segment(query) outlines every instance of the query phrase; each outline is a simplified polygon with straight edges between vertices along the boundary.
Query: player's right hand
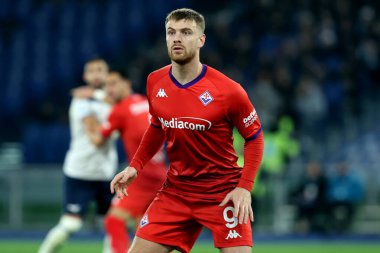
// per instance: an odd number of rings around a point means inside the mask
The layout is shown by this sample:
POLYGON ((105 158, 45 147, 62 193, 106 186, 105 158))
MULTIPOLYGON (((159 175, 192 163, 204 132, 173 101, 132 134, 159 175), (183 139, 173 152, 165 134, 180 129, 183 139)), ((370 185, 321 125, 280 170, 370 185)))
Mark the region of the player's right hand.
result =
POLYGON ((137 171, 134 167, 130 167, 128 166, 114 177, 110 184, 111 193, 115 193, 116 192, 117 197, 121 199, 124 197, 122 196, 128 196, 127 192, 127 188, 132 182, 132 181, 136 179, 137 175, 137 171))
POLYGON ((75 88, 71 90, 71 93, 73 97, 80 98, 92 98, 94 91, 92 88, 85 86, 80 86, 82 87, 75 88))

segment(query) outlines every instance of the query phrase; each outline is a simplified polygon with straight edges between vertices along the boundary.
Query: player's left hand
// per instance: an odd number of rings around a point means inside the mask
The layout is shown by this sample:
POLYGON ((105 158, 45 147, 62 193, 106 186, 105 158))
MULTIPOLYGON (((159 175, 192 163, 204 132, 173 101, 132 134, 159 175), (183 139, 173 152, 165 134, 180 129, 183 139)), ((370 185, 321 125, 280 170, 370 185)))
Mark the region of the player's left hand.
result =
POLYGON ((254 218, 252 209, 251 204, 251 193, 247 190, 243 188, 237 187, 235 189, 228 193, 224 199, 219 206, 224 206, 230 201, 232 201, 234 206, 234 217, 238 218, 239 224, 243 224, 241 223, 247 224, 249 218, 253 223, 254 218))

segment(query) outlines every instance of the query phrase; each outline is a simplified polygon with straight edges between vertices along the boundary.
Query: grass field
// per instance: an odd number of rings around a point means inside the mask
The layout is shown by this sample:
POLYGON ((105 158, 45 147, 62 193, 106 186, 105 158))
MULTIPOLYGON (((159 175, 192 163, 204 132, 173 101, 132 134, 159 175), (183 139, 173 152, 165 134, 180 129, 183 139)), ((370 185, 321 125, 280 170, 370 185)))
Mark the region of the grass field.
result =
MULTIPOLYGON (((380 253, 380 242, 367 244, 363 243, 349 242, 346 243, 342 242, 337 243, 335 242, 305 243, 301 242, 300 243, 290 242, 276 242, 270 243, 267 242, 263 243, 259 243, 254 247, 253 252, 258 253, 334 253, 380 253)), ((10 241, 4 241, 0 240, 0 253, 36 253, 40 242, 34 241, 18 241, 14 240, 10 241)), ((102 242, 81 242, 75 241, 73 242, 68 242, 59 253, 102 253, 102 242)), ((197 243, 191 252, 194 253, 216 253, 220 252, 210 244, 204 243, 197 243)))

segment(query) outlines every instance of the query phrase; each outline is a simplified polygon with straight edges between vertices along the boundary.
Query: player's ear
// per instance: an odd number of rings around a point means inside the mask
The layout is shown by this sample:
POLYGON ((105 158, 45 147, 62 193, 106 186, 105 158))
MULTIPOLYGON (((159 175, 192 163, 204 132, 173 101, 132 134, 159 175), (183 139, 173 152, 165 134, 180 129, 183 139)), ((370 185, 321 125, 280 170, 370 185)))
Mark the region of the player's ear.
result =
POLYGON ((199 39, 199 43, 198 44, 199 48, 202 48, 204 46, 206 38, 206 36, 204 33, 199 39))

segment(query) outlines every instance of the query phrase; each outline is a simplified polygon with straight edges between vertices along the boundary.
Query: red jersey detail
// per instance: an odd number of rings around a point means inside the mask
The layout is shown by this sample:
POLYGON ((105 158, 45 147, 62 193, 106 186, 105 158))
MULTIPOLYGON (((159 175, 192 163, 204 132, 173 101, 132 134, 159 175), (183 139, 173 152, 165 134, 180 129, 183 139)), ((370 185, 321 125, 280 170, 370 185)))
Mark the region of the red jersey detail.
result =
POLYGON ((142 139, 138 149, 130 164, 131 167, 133 167, 139 171, 141 171, 145 164, 149 161, 150 161, 154 154, 158 153, 157 152, 162 146, 163 145, 165 136, 164 137, 163 130, 159 127, 155 126, 151 124, 151 125, 146 131, 143 138, 142 139))
POLYGON ((244 89, 238 84, 213 68, 204 65, 202 73, 196 80, 183 86, 177 82, 170 73, 169 65, 150 74, 147 81, 147 93, 150 106, 151 122, 154 126, 162 126, 167 142, 167 151, 170 162, 167 184, 182 193, 205 194, 224 194, 236 187, 241 177, 242 169, 236 164, 237 158, 233 146, 232 128, 236 126, 241 135, 246 139, 254 139, 256 134, 261 128, 260 120, 244 89))
POLYGON ((255 179, 261 164, 263 154, 264 146, 264 139, 262 131, 259 130, 256 135, 254 140, 246 141, 244 147, 244 167, 242 175, 240 180, 238 184, 238 187, 244 188, 250 191, 253 187, 254 183, 254 179, 255 179))

